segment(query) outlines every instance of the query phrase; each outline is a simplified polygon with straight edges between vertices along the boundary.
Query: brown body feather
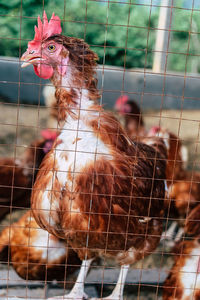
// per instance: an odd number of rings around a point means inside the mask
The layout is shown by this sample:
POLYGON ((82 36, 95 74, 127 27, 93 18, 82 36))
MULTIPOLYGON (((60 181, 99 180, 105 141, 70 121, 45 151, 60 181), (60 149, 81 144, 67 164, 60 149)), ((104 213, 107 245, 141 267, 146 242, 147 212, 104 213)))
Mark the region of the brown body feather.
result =
POLYGON ((64 242, 49 234, 46 235, 45 231, 39 228, 29 210, 20 220, 3 230, 0 235, 0 255, 1 263, 6 263, 9 261, 19 276, 26 280, 52 280, 56 279, 60 281, 66 281, 66 275, 71 275, 80 265, 80 260, 74 251, 67 246, 64 242))
POLYGON ((163 300, 189 300, 191 299, 196 300, 200 300, 200 286, 199 261, 200 245, 198 239, 192 240, 194 241, 189 241, 179 242, 171 252, 175 254, 174 261, 175 259, 174 265, 171 270, 164 284, 163 295, 163 300))
POLYGON ((195 206, 199 204, 200 198, 200 173, 196 172, 192 172, 185 170, 183 163, 182 150, 182 145, 180 139, 174 134, 168 131, 163 129, 159 129, 159 134, 165 141, 167 145, 168 151, 167 157, 166 176, 168 188, 168 192, 166 196, 165 206, 165 210, 169 218, 177 218, 184 219, 188 214, 195 206))
POLYGON ((3 217, 4 215, 17 207, 30 207, 30 197, 31 193, 32 185, 35 180, 36 175, 40 165, 46 153, 45 153, 43 148, 47 141, 46 139, 41 138, 31 143, 24 152, 22 156, 17 160, 10 158, 1 158, 0 161, 0 206, 1 210, 0 213, 0 217, 3 217))
POLYGON ((192 236, 196 236, 194 237, 200 236, 200 204, 199 204, 193 208, 186 219, 186 221, 185 228, 184 228, 186 233, 192 236))
MULTIPOLYGON (((39 225, 50 232, 68 240, 74 249, 79 253, 79 257, 83 259, 85 255, 89 258, 99 255, 114 255, 121 264, 127 264, 132 263, 153 251, 159 242, 162 231, 162 223, 164 192, 165 162, 160 153, 150 146, 140 143, 132 143, 126 135, 116 119, 108 113, 102 111, 102 108, 98 107, 100 111, 100 118, 95 118, 88 112, 87 124, 98 138, 109 147, 113 160, 102 157, 93 162, 88 162, 78 174, 73 174, 74 190, 70 191, 66 184, 64 188, 55 174, 59 171, 58 163, 55 158, 56 145, 44 159, 38 174, 32 195, 32 207, 34 215, 39 225), (51 201, 51 209, 45 212, 42 208, 43 196, 54 176, 52 190, 48 192, 48 196, 51 201), (53 220, 53 226, 49 223, 47 215, 53 220), (134 253, 130 255, 129 249, 134 253)), ((62 154, 67 163, 67 154, 62 154)), ((68 179, 71 174, 68 170, 68 179)), ((63 144, 62 139, 59 143, 63 144)))
POLYGON ((124 117, 124 123, 125 129, 128 135, 131 139, 138 139, 136 138, 141 137, 145 136, 145 131, 146 133, 145 127, 144 120, 141 112, 139 106, 137 106, 136 102, 130 100, 126 103, 129 105, 130 105, 131 110, 130 112, 125 114, 124 117))

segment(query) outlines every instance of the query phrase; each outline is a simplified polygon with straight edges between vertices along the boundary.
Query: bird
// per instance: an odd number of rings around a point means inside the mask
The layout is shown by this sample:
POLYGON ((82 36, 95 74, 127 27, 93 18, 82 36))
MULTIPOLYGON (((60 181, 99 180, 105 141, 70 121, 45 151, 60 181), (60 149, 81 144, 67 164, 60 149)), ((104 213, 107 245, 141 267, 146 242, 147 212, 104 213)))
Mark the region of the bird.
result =
POLYGON ((66 275, 71 275, 80 267, 80 261, 76 253, 61 240, 50 234, 38 226, 30 210, 28 210, 19 220, 11 225, 5 227, 0 234, 0 261, 5 264, 9 261, 12 265, 14 269, 20 277, 26 280, 43 280, 47 281, 56 280, 62 282, 66 282, 66 275))
POLYGON ((55 94, 58 107, 58 120, 64 123, 51 150, 47 153, 40 166, 32 192, 31 199, 31 206, 34 217, 39 226, 53 235, 68 241, 70 245, 77 253, 82 262, 77 280, 69 294, 64 296, 65 299, 89 299, 84 290, 84 282, 91 264, 95 257, 113 257, 121 266, 118 281, 111 295, 104 299, 123 299, 123 292, 126 276, 130 265, 154 251, 160 240, 162 229, 163 206, 165 190, 164 184, 165 172, 165 161, 155 148, 145 144, 132 141, 112 113, 104 110, 97 102, 99 95, 97 88, 96 69, 98 57, 82 39, 62 35, 61 19, 53 13, 49 22, 44 10, 43 21, 38 16, 38 26, 35 26, 35 35, 33 40, 28 43, 28 48, 21 58, 22 68, 32 64, 36 75, 44 79, 50 79, 56 90, 55 94))
POLYGON ((185 169, 184 164, 186 160, 187 155, 185 149, 182 145, 181 140, 173 133, 166 129, 158 127, 155 127, 150 131, 149 136, 155 134, 160 137, 165 141, 168 151, 167 163, 166 170, 167 189, 165 205, 165 209, 167 218, 176 220, 178 222, 173 222, 168 231, 162 234, 165 239, 165 235, 170 238, 174 235, 177 225, 179 225, 179 229, 174 240, 179 241, 184 233, 185 221, 186 218, 199 203, 200 199, 200 173, 196 171, 191 172, 185 169))
POLYGON ((187 155, 185 149, 182 144, 180 139, 173 133, 167 129, 166 128, 162 128, 158 126, 153 126, 149 131, 147 135, 148 137, 157 136, 163 139, 166 145, 168 152, 166 171, 167 184, 169 188, 174 179, 178 178, 183 171, 183 166, 184 162, 187 158, 186 159, 187 155))
POLYGON ((163 287, 163 300, 170 300, 174 299, 179 300, 185 300, 192 299, 196 300, 200 299, 200 239, 200 203, 190 211, 190 212, 185 221, 184 231, 187 236, 184 241, 178 241, 175 245, 171 252, 174 257, 174 264, 170 271, 168 276, 164 283, 163 287))
POLYGON ((196 237, 195 239, 182 241, 177 243, 172 251, 172 255, 174 256, 174 264, 170 271, 168 276, 163 285, 163 300, 190 300, 188 299, 199 300, 200 298, 200 254, 199 256, 200 250, 200 240, 196 237))
POLYGON ((116 101, 115 105, 115 109, 119 114, 123 116, 124 120, 124 127, 128 135, 131 139, 137 139, 137 138, 145 136, 146 131, 145 126, 144 120, 140 108, 137 104, 135 100, 131 99, 129 99, 128 95, 124 95, 119 97, 116 101))
POLYGON ((11 211, 11 206, 13 210, 18 207, 30 207, 30 197, 32 185, 35 177, 39 168, 40 164, 46 153, 50 150, 57 135, 57 133, 47 129, 41 131, 41 138, 35 140, 26 148, 24 152, 20 157, 16 159, 7 157, 0 158, 0 208, 1 206, 0 214, 0 218, 2 218, 11 211))

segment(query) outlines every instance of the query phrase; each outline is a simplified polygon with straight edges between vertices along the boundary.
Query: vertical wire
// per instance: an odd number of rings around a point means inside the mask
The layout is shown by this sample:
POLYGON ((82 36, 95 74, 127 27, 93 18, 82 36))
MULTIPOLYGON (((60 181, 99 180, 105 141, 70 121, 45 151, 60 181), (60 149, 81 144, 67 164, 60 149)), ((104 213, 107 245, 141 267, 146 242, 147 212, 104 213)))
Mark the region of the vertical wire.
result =
MULTIPOLYGON (((109 0, 107 1, 106 18, 105 30, 104 39, 104 43, 103 48, 104 50, 102 67, 101 72, 101 89, 100 104, 102 107, 103 103, 103 94, 105 75, 105 69, 106 53, 106 49, 107 39, 108 29, 109 11, 110 7, 109 0)), ((105 259, 103 259, 103 271, 101 285, 100 295, 102 298, 103 294, 103 290, 105 274, 105 268, 106 266, 105 259)), ((108 234, 110 219, 110 213, 109 215, 108 225, 107 228, 106 233, 105 252, 105 254, 107 250, 108 234)), ((101 124, 101 110, 98 114, 98 129, 100 129, 101 124)), ((110 201, 110 202, 109 213, 110 211, 111 203, 111 199, 110 201)), ((99 136, 96 138, 99 139, 99 136)), ((111 197, 112 199, 112 196, 111 197)))
MULTIPOLYGON (((182 92, 181 109, 179 121, 178 130, 178 137, 179 135, 179 134, 181 126, 183 111, 184 99, 186 83, 187 73, 187 66, 189 54, 190 46, 191 35, 192 27, 192 21, 194 9, 194 0, 192 0, 192 7, 190 21, 190 27, 189 31, 188 44, 187 48, 185 64, 184 79, 183 91, 182 92)), ((188 212, 189 205, 190 199, 188 202, 188 207, 185 216, 187 216, 188 212)), ((181 250, 180 257, 183 255, 183 247, 181 250)), ((185 238, 185 235, 183 235, 182 239, 184 242, 185 238)), ((191 196, 191 185, 190 187, 190 194, 191 196)), ((192 197, 188 197, 190 198, 192 197)))
MULTIPOLYGON (((108 28, 109 14, 110 8, 110 4, 109 0, 107 2, 106 0, 107 6, 106 22, 105 27, 104 44, 103 48, 104 48, 103 62, 102 64, 101 75, 102 73, 101 81, 102 79, 101 86, 101 93, 100 104, 102 107, 103 103, 103 92, 104 88, 105 72, 106 54, 107 42, 108 28)), ((112 199, 113 195, 112 196, 113 188, 113 182, 112 184, 111 191, 109 208, 108 217, 107 227, 106 232, 106 236, 104 253, 106 254, 106 253, 108 249, 108 242, 109 230, 111 214, 112 199)), ((104 258, 103 261, 103 272, 102 276, 101 287, 100 295, 102 298, 103 294, 103 291, 105 275, 106 262, 104 258)), ((99 114, 98 119, 99 117, 98 127, 100 130, 101 123, 100 125, 101 112, 99 112, 99 114)), ((114 175, 114 171, 110 179, 113 181, 114 175)), ((108 174, 103 176, 108 176, 109 178, 109 174, 108 174)))
MULTIPOLYGON (((67 283, 69 283, 69 281, 67 279, 67 274, 70 264, 70 262, 68 258, 70 251, 68 250, 72 248, 71 247, 69 243, 69 238, 67 235, 67 238, 65 240, 67 249, 66 251, 66 255, 64 271, 63 280, 64 284, 63 289, 64 294, 65 294, 67 283)), ((64 4, 63 21, 63 31, 64 29, 64 25, 66 13, 66 0, 64 0, 64 4)), ((57 123, 57 129, 56 129, 58 132, 58 120, 57 123)), ((54 162, 55 160, 55 154, 54 156, 54 162)), ((64 172, 67 174, 67 171, 64 172)), ((74 283, 73 281, 72 283, 74 283)))
MULTIPOLYGON (((21 77, 20 68, 20 63, 18 66, 19 73, 18 74, 18 86, 17 105, 17 109, 16 128, 15 135, 14 154, 14 164, 15 164, 16 158, 16 151, 17 145, 19 118, 20 100, 20 81, 21 77)), ((10 204, 9 227, 10 225, 9 232, 9 245, 11 245, 11 239, 10 241, 11 233, 11 216, 13 204, 13 192, 15 173, 15 165, 13 167, 13 171, 11 187, 11 199, 10 204)), ((19 57, 20 59, 21 49, 21 35, 22 17, 22 0, 21 0, 20 5, 20 27, 19 46, 19 57)), ((8 245, 8 263, 7 282, 7 295, 8 297, 9 281, 9 273, 11 264, 10 261, 10 248, 8 245)))
MULTIPOLYGON (((187 66, 189 53, 190 45, 191 36, 192 24, 192 20, 194 8, 194 0, 192 0, 192 7, 190 21, 190 25, 189 34, 187 50, 186 55, 185 67, 184 78, 184 82, 182 94, 181 107, 179 122, 178 129, 178 133, 177 135, 179 139, 180 133, 181 123, 182 119, 183 111, 184 98, 186 82, 187 75, 187 66)), ((183 256, 183 248, 182 246, 180 253, 180 257, 183 256)), ((178 288, 178 285, 176 284, 175 288, 178 288)), ((184 235, 182 238, 183 242, 184 240, 184 235)), ((172 185, 173 183, 173 178, 172 180, 172 185)), ((190 192, 191 194, 191 190, 190 188, 190 192)), ((174 165, 175 167, 175 162, 174 165)), ((187 216, 187 211, 186 214, 187 216)))
MULTIPOLYGON (((143 103, 144 91, 145 91, 146 83, 146 67, 147 61, 148 47, 149 41, 150 27, 150 23, 152 11, 152 0, 151 1, 150 6, 149 19, 148 23, 147 42, 146 51, 145 55, 144 72, 144 85, 143 90, 141 94, 141 103, 143 103)), ((151 189, 149 197, 150 199, 148 209, 148 216, 149 218, 151 205, 152 200, 152 196, 154 181, 156 165, 157 151, 155 154, 153 171, 153 175, 152 180, 151 189)), ((140 296, 141 286, 141 282, 144 265, 144 256, 141 263, 141 268, 140 277, 138 285, 138 293, 137 298, 138 300, 140 296)), ((147 222, 146 230, 145 234, 144 239, 146 242, 147 236, 148 224, 147 222)), ((138 149, 137 147, 137 151, 138 153, 138 149)), ((163 200, 158 200, 161 201, 163 200)), ((147 158, 148 160, 148 157, 147 158)))
MULTIPOLYGON (((134 173, 134 171, 133 170, 131 181, 131 187, 129 195, 129 197, 128 212, 126 218, 127 216, 127 224, 125 234, 125 240, 124 251, 126 251, 128 238, 129 230, 129 226, 131 211, 131 207, 133 195, 134 183, 135 178, 134 173)), ((127 24, 126 33, 125 50, 124 60, 123 73, 123 82, 122 91, 124 91, 125 74, 126 70, 126 59, 127 51, 128 37, 130 21, 131 7, 132 9, 131 4, 132 0, 129 0, 129 8, 127 24)), ((140 124, 140 118, 139 120, 139 126, 140 124)))
MULTIPOLYGON (((195 288, 197 284, 198 276, 199 275, 197 270, 196 269, 196 273, 194 285, 192 296, 192 299, 191 300, 195 299, 195 288)), ((197 153, 198 148, 198 144, 200 136, 200 121, 199 123, 197 137, 196 142, 195 153, 197 153)), ((193 180, 194 173, 195 159, 193 162, 192 172, 191 175, 190 190, 189 194, 191 195, 192 184, 193 180)), ((189 213, 189 209, 190 199, 189 197, 188 205, 187 206, 185 219, 187 219, 189 213)), ((181 256, 183 251, 183 246, 181 250, 181 256)), ((193 240, 195 240, 195 237, 192 237, 193 240)), ((200 205, 198 204, 200 203, 196 204, 196 205, 200 205)), ((183 238, 184 240, 184 237, 183 238)))
MULTIPOLYGON (((168 38, 166 52, 165 63, 163 77, 164 75, 162 91, 161 106, 159 118, 159 127, 161 127, 162 116, 164 103, 165 88, 167 71, 167 65, 169 49, 171 33, 172 19, 173 10, 174 4, 174 0, 171 0, 171 9, 169 26, 168 31, 168 38)), ((158 280, 156 290, 156 299, 158 299, 159 285, 161 270, 164 257, 164 249, 165 243, 164 241, 161 253, 161 258, 160 263, 158 280)), ((170 203, 172 202, 169 202, 167 216, 165 219, 166 224, 165 226, 165 230, 167 227, 170 210, 170 203)), ((173 172, 174 174, 176 156, 175 157, 174 164, 172 173, 173 172)), ((166 161, 166 168, 167 166, 167 159, 166 161)), ((177 154, 177 150, 176 148, 176 152, 177 154)), ((165 180, 167 179, 166 177, 165 180)), ((159 28, 158 29, 159 31, 159 28)), ((166 195, 165 196, 166 198, 166 195)), ((163 200, 164 202, 164 199, 163 200)))

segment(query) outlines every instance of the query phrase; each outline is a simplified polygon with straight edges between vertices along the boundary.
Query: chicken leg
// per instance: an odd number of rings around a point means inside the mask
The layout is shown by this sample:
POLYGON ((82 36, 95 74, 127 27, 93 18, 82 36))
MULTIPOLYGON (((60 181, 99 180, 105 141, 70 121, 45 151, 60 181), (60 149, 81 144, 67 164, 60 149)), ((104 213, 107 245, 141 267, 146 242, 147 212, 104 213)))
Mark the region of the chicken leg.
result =
POLYGON ((82 263, 77 279, 72 289, 69 294, 65 295, 61 297, 61 296, 56 297, 48 298, 48 300, 56 300, 61 299, 66 300, 64 299, 79 300, 88 299, 88 295, 84 292, 84 282, 85 280, 91 264, 93 260, 94 259, 90 259, 88 260, 83 260, 82 263))
MULTIPOLYGON (((121 268, 118 280, 116 285, 111 295, 105 298, 103 298, 101 299, 108 300, 123 300, 123 295, 124 287, 127 275, 129 269, 129 265, 122 265, 121 268)), ((98 300, 98 298, 92 298, 89 300, 98 300)))
POLYGON ((175 220, 166 231, 162 233, 161 240, 161 241, 166 240, 173 240, 173 238, 175 234, 176 229, 178 225, 178 224, 175 220))

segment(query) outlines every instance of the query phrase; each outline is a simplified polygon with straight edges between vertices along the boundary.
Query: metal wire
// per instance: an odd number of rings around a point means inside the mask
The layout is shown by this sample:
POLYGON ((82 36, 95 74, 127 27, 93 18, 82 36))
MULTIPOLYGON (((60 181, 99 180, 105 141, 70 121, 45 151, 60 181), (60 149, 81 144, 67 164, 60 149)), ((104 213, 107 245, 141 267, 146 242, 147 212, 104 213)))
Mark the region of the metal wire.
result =
MULTIPOLYGON (((184 223, 190 214, 193 197, 193 186, 200 183, 200 177, 196 178, 197 165, 200 161, 199 152, 199 141, 200 121, 191 113, 185 113, 185 102, 200 101, 200 96, 186 94, 187 79, 199 79, 199 74, 191 74, 187 72, 191 57, 198 59, 200 53, 191 53, 191 38, 193 34, 200 34, 198 30, 194 30, 192 24, 194 13, 200 10, 193 0, 189 7, 179 6, 176 0, 172 0, 171 6, 164 6, 170 10, 170 28, 159 28, 151 23, 152 11, 158 11, 162 6, 161 1, 140 1, 128 0, 124 1, 84 0, 85 15, 84 20, 74 20, 67 15, 68 1, 64 0, 60 3, 63 9, 61 20, 68 24, 83 24, 84 28, 83 37, 87 41, 88 26, 99 25, 104 29, 104 44, 90 44, 91 48, 102 49, 102 66, 97 68, 101 75, 100 93, 101 91, 100 105, 104 106, 105 98, 104 94, 113 94, 128 95, 129 98, 136 97, 142 111, 142 115, 148 127, 153 124, 162 128, 164 124, 170 124, 168 129, 176 134, 176 139, 182 143, 193 147, 193 153, 189 153, 187 163, 190 169, 190 176, 184 179, 176 178, 176 164, 183 162, 178 156, 178 143, 175 148, 175 159, 167 161, 174 164, 171 171, 173 179, 168 179, 171 188, 179 184, 189 184, 187 207, 184 214, 177 217, 171 214, 171 209, 178 204, 172 193, 169 197, 167 208, 163 217, 155 216, 154 220, 160 220, 164 221, 163 232, 167 229, 172 222, 184 223), (162 51, 150 48, 151 33, 155 34, 157 30, 168 33, 167 49, 162 51), (157 73, 148 68, 148 57, 158 52, 166 54, 165 61, 165 68, 157 73), (173 27, 173 13, 176 9, 181 12, 187 11, 190 18, 188 29, 180 30, 173 27), (140 69, 127 69, 127 63, 128 51, 137 51, 144 54, 144 66, 140 69), (123 29, 126 33, 123 47, 108 44, 109 27, 123 29), (132 46, 129 42, 129 33, 130 29, 138 29, 142 33, 145 29, 146 35, 146 48, 132 46), (124 50, 122 68, 106 65, 107 50, 124 50), (105 21, 99 22, 88 20, 88 9, 95 4, 103 5, 106 9, 105 21), (132 24, 130 20, 132 10, 139 7, 144 8, 148 11, 148 24, 132 24), (177 73, 170 70, 170 55, 182 55, 185 62, 184 72, 177 73), (187 50, 180 49, 176 51, 172 49, 173 39, 175 33, 188 34, 187 50), (122 80, 121 85, 114 88, 106 87, 106 71, 113 71, 121 75, 122 80), (129 90, 126 86, 126 75, 142 77, 142 87, 129 90), (148 90, 147 76, 156 76, 162 79, 162 88, 157 91, 148 90), (167 81, 168 77, 182 79, 182 87, 177 95, 176 88, 173 93, 167 90, 167 81), (154 97, 160 101, 160 110, 146 108, 145 97, 154 97), (119 10, 119 19, 113 25, 110 20, 112 5, 116 5, 119 10), (167 96, 181 108, 172 112, 165 109, 167 96), (120 24, 120 9, 123 5, 127 7, 127 24, 120 24), (190 136, 182 132, 185 123, 188 122, 188 126, 195 129, 190 136)), ((59 288, 49 277, 49 267, 64 266, 63 279, 58 281, 63 283, 62 294, 68 293, 69 285, 74 283, 74 278, 68 279, 68 271, 71 264, 70 257, 66 256, 64 262, 60 263, 56 261, 51 263, 52 248, 56 254, 60 250, 59 246, 52 245, 51 232, 46 239, 46 245, 33 243, 32 230, 40 230, 37 226, 33 226, 31 217, 23 226, 18 223, 14 224, 15 229, 28 234, 27 241, 22 241, 22 245, 14 245, 12 221, 14 210, 27 210, 31 204, 23 205, 15 201, 15 192, 27 193, 29 199, 35 180, 35 174, 41 169, 37 164, 37 151, 43 151, 43 146, 27 146, 27 141, 32 142, 34 136, 39 138, 41 130, 46 128, 46 120, 41 120, 44 111, 45 118, 49 118, 46 109, 51 109, 51 105, 47 107, 42 107, 41 99, 43 86, 51 84, 42 81, 36 82, 32 79, 28 82, 22 82, 20 63, 21 51, 21 43, 30 41, 32 36, 28 39, 22 38, 22 20, 37 20, 37 16, 27 16, 23 14, 23 0, 19 3, 20 15, 8 14, 0 14, 0 18, 12 17, 13 22, 19 23, 19 38, 0 35, 0 42, 9 41, 19 41, 18 74, 16 81, 0 79, 0 84, 10 87, 15 83, 18 87, 18 92, 16 96, 16 103, 10 103, 6 98, 2 97, 0 107, 6 111, 10 110, 15 111, 16 118, 5 119, 4 115, 0 117, 0 122, 2 138, 0 136, 0 150, 6 154, 13 152, 13 161, 6 164, 6 168, 12 168, 11 184, 0 184, 0 191, 4 189, 10 189, 10 197, 8 203, 0 197, 0 209, 8 209, 9 215, 0 222, 0 229, 2 233, 4 228, 9 227, 9 234, 8 261, 2 261, 0 268, 4 275, 0 280, 0 297, 2 289, 6 289, 6 295, 10 296, 10 289, 16 288, 19 284, 25 288, 25 297, 29 299, 32 280, 27 280, 34 265, 32 258, 33 247, 37 253, 41 252, 41 261, 37 263, 45 266, 43 280, 39 279, 31 288, 43 288, 39 296, 44 298, 53 293, 54 287, 59 288), (15 162, 19 159, 18 153, 24 153, 30 148, 33 152, 33 164, 24 166, 24 173, 32 174, 29 186, 19 186, 16 181, 16 177, 18 166, 15 162), (26 246, 27 255, 25 261, 19 261, 19 265, 26 268, 25 280, 18 278, 11 280, 13 266, 17 263, 12 260, 14 246, 19 248, 26 246), (38 87, 37 105, 21 103, 21 86, 32 87, 38 87), (27 123, 20 120, 20 114, 29 110, 34 112, 36 116, 33 124, 27 123), (31 136, 25 139, 22 133, 27 130, 31 136), (8 141, 7 133, 12 132, 12 142, 8 141), (43 251, 47 248, 46 257, 43 251), (5 135, 2 129, 6 129, 5 135)), ((88 224, 84 248, 90 251, 98 251, 104 254, 110 251, 109 244, 111 218, 116 214, 111 210, 115 204, 115 200, 118 196, 125 201, 129 201, 127 213, 118 213, 118 217, 128 217, 126 232, 112 232, 112 236, 123 234, 125 241, 124 252, 128 243, 128 236, 143 237, 145 242, 149 236, 157 238, 157 235, 148 233, 149 225, 147 224, 145 233, 130 233, 128 227, 130 218, 151 218, 151 205, 153 200, 165 201, 167 200, 153 197, 154 182, 156 171, 156 163, 159 158, 157 151, 154 158, 153 178, 143 176, 139 179, 146 181, 152 178, 150 195, 148 197, 138 196, 136 201, 143 201, 150 198, 147 215, 136 216, 131 213, 132 198, 134 194, 132 183, 129 194, 122 196, 115 193, 114 188, 114 180, 123 179, 123 175, 113 172, 109 174, 105 172, 100 174, 106 177, 108 181, 113 182, 110 195, 102 192, 95 195, 101 197, 109 197, 108 213, 96 212, 92 210, 95 190, 95 173, 91 173, 91 184, 90 191, 81 194, 87 195, 90 200, 89 210, 84 212, 88 217, 88 224), (106 235, 104 250, 90 247, 90 235, 94 233, 99 234, 93 229, 92 217, 100 218, 108 218, 107 229, 101 233, 106 235)), ((155 251, 147 251, 149 257, 144 259, 144 249, 140 249, 143 254, 142 259, 130 269, 138 271, 135 282, 128 279, 126 289, 126 299, 146 299, 149 290, 153 299, 161 299, 161 289, 164 285, 163 278, 163 272, 168 274, 177 255, 176 249, 166 247, 167 241, 159 244, 155 251), (150 277, 148 282, 144 282, 144 276, 149 272, 150 276, 153 271, 157 272, 154 283, 150 277), (170 261, 168 266, 166 260, 170 261)), ((66 155, 73 153, 75 158, 72 168, 72 181, 69 210, 65 209, 61 213, 81 214, 72 206, 72 200, 79 194, 75 190, 75 180, 78 175, 85 174, 80 170, 76 170, 76 162, 77 156, 91 154, 90 150, 79 151, 78 146, 79 133, 93 134, 93 130, 82 129, 78 120, 76 132, 75 150, 65 150, 66 155)), ((119 271, 119 266, 104 257, 101 261, 92 267, 97 277, 101 274, 98 284, 98 293, 101 298, 110 290, 110 286, 116 282, 116 278, 107 282, 106 272, 111 269, 114 275, 119 271)), ((50 193, 49 211, 46 207, 41 212, 57 213, 58 207, 54 208, 53 197, 60 190, 54 190, 54 185, 59 172, 57 172, 46 191, 50 193)), ((98 153, 98 147, 101 140, 99 131, 98 131, 96 141, 93 164, 95 169, 99 154, 107 158, 107 154, 98 153)), ((194 269, 195 281, 192 287, 184 287, 192 290, 192 299, 195 299, 195 289, 199 288, 199 274, 194 269)), ((188 237, 185 233, 181 238, 181 242, 196 241, 197 237, 188 237)), ((180 259, 188 259, 183 246, 178 254, 180 259)), ((97 111, 98 130, 101 126, 102 111, 97 111)), ((77 114, 88 113, 92 111, 81 107, 77 109, 77 114)), ((88 286, 97 286, 96 278, 89 278, 88 286)), ((56 153, 55 151, 53 167, 47 171, 54 173, 56 168, 56 153)), ((12 62, 13 58, 1 57, 0 62, 12 62)), ((70 236, 66 235, 65 243, 69 249, 71 240, 70 236)), ((46 1, 41 0, 41 15, 45 9, 46 1)), ((60 214, 58 222, 60 227, 57 231, 63 236, 63 230, 60 225, 61 219, 60 214)), ((85 87, 80 87, 80 102, 85 91, 85 87)), ((121 138, 120 126, 118 126, 116 141, 121 138)), ((143 157, 137 146, 136 159, 143 157)), ((118 249, 112 249, 113 255, 117 257, 118 249)), ((82 249, 77 246, 72 249, 78 252, 82 249)), ((0 237, 0 256, 3 244, 0 237)), ((196 197, 196 206, 200 203, 200 198, 196 197)), ((0 160, 0 170, 5 166, 0 160)), ((179 288, 177 281, 172 288, 179 288)), ((134 177, 130 175, 126 177, 134 181, 134 177)), ((50 213, 47 222, 52 223, 50 213)), ((56 128, 52 127, 51 129, 59 130, 58 122, 56 128)), ((75 129, 67 129, 69 134, 75 129)), ((72 217, 69 226, 73 226, 72 217)), ((190 253, 191 258, 197 254, 190 253)), ((60 85, 61 88, 70 88, 65 86, 60 85)), ((79 267, 79 263, 75 263, 74 266, 79 267)), ((185 273, 192 274, 187 269, 185 273)), ((66 170, 60 172, 68 174, 66 170)), ((155 180, 162 182, 162 178, 155 180)), ((84 259, 88 258, 88 251, 84 259)), ((180 274, 185 272, 181 268, 180 274)), ((141 125, 141 116, 138 124, 141 125)), ((136 137, 139 142, 141 137, 136 137)), ((116 151, 116 146, 111 150, 116 151)), ((84 229, 79 232, 85 233, 84 229)))

